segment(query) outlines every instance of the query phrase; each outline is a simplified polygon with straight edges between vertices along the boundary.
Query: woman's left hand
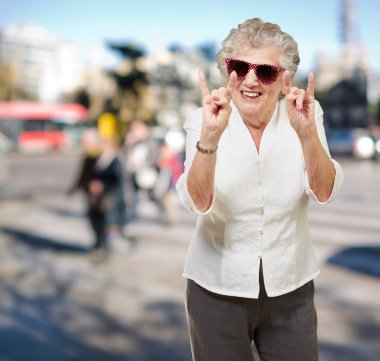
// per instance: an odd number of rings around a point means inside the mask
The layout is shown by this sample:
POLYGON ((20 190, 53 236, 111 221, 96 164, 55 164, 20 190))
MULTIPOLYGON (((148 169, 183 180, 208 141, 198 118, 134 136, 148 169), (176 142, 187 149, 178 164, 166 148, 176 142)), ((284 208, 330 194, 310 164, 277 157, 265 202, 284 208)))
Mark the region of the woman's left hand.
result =
POLYGON ((312 73, 309 72, 307 90, 300 89, 296 87, 291 87, 291 77, 290 72, 286 70, 283 74, 282 80, 283 84, 283 92, 286 97, 286 103, 289 119, 292 126, 301 140, 309 137, 316 133, 315 112, 314 83, 314 77, 312 73))

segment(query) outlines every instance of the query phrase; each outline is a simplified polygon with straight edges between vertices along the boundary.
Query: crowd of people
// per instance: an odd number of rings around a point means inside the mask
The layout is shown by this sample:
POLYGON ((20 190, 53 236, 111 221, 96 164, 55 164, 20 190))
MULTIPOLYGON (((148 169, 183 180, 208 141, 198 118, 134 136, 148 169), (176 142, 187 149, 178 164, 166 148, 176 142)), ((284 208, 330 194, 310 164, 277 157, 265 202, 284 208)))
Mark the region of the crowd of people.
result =
POLYGON ((68 192, 70 194, 80 190, 85 197, 88 218, 94 235, 94 242, 92 248, 95 258, 102 258, 110 252, 115 251, 119 252, 127 249, 133 243, 126 235, 127 224, 138 220, 139 216, 138 204, 141 191, 146 192, 150 200, 154 202, 159 210, 160 221, 172 225, 178 221, 176 202, 175 184, 182 171, 182 162, 178 154, 171 149, 163 139, 155 139, 151 134, 151 128, 142 121, 135 121, 131 125, 125 139, 121 142, 118 136, 103 136, 97 128, 90 128, 83 131, 81 144, 83 153, 78 172, 68 192), (147 170, 153 171, 153 176, 147 177, 147 170))

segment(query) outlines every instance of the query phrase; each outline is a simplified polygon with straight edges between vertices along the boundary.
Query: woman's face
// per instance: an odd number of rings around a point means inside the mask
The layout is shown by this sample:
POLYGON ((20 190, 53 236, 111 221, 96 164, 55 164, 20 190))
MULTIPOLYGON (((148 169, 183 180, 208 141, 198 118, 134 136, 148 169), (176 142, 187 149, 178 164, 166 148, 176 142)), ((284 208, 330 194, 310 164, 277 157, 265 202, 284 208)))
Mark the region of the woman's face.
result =
MULTIPOLYGON (((232 93, 232 99, 244 121, 256 126, 260 126, 269 122, 277 103, 282 87, 282 72, 273 84, 268 85, 261 83, 257 78, 253 69, 251 69, 244 79, 238 81, 235 88, 232 93)), ((267 64, 279 66, 279 58, 280 54, 278 50, 272 47, 267 47, 258 49, 246 46, 234 51, 233 58, 256 64, 267 64)))

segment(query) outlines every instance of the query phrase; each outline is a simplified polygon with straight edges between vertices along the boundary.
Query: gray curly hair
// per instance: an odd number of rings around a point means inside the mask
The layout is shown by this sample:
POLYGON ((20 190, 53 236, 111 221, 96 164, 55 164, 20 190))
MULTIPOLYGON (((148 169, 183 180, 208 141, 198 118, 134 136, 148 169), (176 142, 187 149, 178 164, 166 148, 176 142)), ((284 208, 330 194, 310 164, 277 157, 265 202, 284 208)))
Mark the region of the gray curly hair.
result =
POLYGON ((247 45, 253 48, 262 48, 272 46, 278 49, 280 53, 279 62, 282 67, 290 71, 292 79, 293 78, 297 70, 300 60, 297 43, 290 35, 282 31, 278 25, 267 22, 263 22, 259 17, 247 20, 236 28, 232 29, 227 37, 222 43, 221 49, 216 56, 218 68, 223 76, 227 78, 227 72, 225 58, 233 57, 234 50, 247 45))

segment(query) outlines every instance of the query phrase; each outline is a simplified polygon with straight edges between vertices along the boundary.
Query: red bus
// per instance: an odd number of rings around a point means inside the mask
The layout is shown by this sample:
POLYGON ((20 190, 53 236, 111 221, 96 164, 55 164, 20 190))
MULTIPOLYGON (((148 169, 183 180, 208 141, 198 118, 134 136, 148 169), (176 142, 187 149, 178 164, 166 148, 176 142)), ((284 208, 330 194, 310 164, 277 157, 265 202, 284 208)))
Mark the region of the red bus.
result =
POLYGON ((88 111, 84 106, 74 103, 47 104, 36 102, 29 102, 11 101, 9 102, 0 102, 0 132, 13 142, 21 152, 42 152, 68 150, 73 148, 79 143, 80 133, 88 122, 88 111))

